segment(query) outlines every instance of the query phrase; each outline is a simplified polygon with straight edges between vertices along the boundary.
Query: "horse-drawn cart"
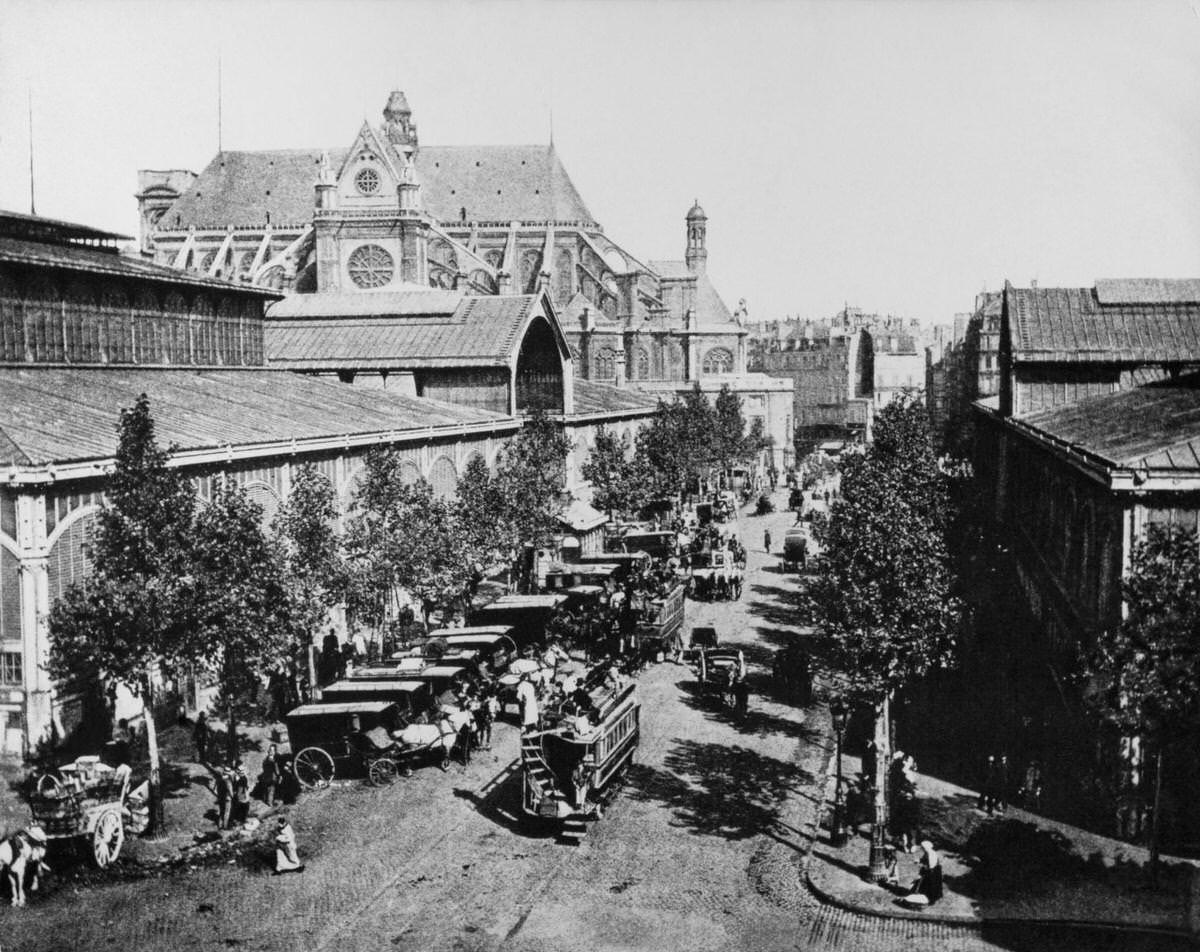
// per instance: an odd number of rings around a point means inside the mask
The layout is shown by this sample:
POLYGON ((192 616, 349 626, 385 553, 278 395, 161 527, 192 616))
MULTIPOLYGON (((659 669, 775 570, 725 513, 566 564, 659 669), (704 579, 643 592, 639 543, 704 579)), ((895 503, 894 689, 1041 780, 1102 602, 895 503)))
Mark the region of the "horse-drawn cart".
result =
POLYGON ((746 677, 746 668, 743 652, 737 648, 718 648, 701 649, 698 660, 698 676, 702 693, 732 703, 730 693, 735 682, 746 677))
POLYGON ((90 858, 97 868, 105 869, 117 860, 124 842, 126 823, 131 817, 126 802, 129 792, 130 771, 127 765, 112 769, 94 757, 82 757, 74 763, 42 776, 30 801, 34 824, 42 829, 49 840, 72 841, 75 846, 90 845, 90 858))
POLYGON ((382 700, 371 700, 303 705, 290 711, 286 719, 296 779, 307 789, 320 789, 329 786, 335 775, 364 774, 375 785, 390 783, 396 777, 399 765, 392 755, 394 746, 389 732, 400 726, 400 713, 395 703, 382 700))

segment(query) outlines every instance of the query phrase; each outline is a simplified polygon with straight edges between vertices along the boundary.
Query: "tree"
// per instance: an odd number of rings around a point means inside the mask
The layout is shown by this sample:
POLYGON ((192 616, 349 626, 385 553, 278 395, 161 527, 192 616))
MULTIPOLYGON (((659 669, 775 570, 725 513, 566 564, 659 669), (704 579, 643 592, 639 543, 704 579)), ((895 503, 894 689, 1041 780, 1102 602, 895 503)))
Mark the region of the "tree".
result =
POLYGON ((502 498, 483 457, 476 455, 469 460, 458 482, 454 510, 464 544, 466 559, 473 564, 477 563, 486 568, 497 561, 504 542, 501 530, 502 498))
POLYGON ((670 402, 660 401, 654 419, 638 433, 635 458, 656 496, 676 496, 692 485, 707 479, 714 462, 715 418, 713 409, 697 385, 682 398, 677 398, 670 402))
POLYGON ((713 431, 712 454, 715 462, 720 470, 726 472, 755 453, 758 447, 752 447, 747 439, 746 424, 742 412, 741 399, 723 384, 715 400, 712 427, 713 431))
POLYGON ((494 481, 501 508, 501 526, 511 556, 517 560, 525 545, 538 546, 549 540, 558 530, 560 517, 567 500, 565 463, 572 446, 561 425, 539 410, 526 419, 522 428, 501 450, 494 481))
POLYGON ((153 693, 160 667, 180 663, 191 622, 191 591, 188 583, 195 501, 194 490, 178 469, 168 467, 169 453, 158 446, 149 401, 144 394, 119 416, 117 451, 90 549, 93 572, 70 588, 51 608, 49 670, 58 681, 94 674, 111 693, 119 683, 143 699, 150 764, 150 832, 159 834, 164 828, 160 766, 153 693))
POLYGON ((1194 729, 1200 721, 1200 546, 1194 531, 1175 526, 1150 525, 1146 538, 1134 544, 1128 574, 1121 585, 1127 613, 1120 625, 1101 632, 1085 658, 1084 672, 1093 689, 1086 695, 1091 706, 1125 736, 1147 740, 1155 756, 1155 787, 1150 848, 1151 875, 1156 878, 1158 869, 1163 751, 1171 739, 1194 729))
POLYGON ((877 416, 874 442, 863 452, 842 457, 841 493, 828 522, 817 530, 823 553, 807 598, 813 622, 818 628, 822 667, 838 680, 849 701, 870 705, 875 713, 876 772, 874 821, 871 850, 871 873, 878 881, 885 876, 887 811, 886 781, 890 750, 890 703, 895 691, 930 670, 951 664, 960 604, 953 595, 945 536, 947 512, 946 490, 934 457, 926 414, 918 402, 904 398, 885 407, 877 416))
POLYGON ((290 494, 273 521, 273 531, 282 549, 300 629, 309 638, 323 627, 328 618, 329 611, 344 600, 347 570, 341 551, 341 540, 337 528, 338 514, 332 482, 312 464, 305 464, 297 469, 292 478, 290 494))
POLYGON ((475 564, 463 555, 468 545, 451 504, 436 496, 427 481, 406 484, 398 456, 392 449, 370 451, 366 460, 366 471, 352 502, 352 516, 346 532, 346 549, 351 558, 350 606, 356 618, 377 626, 396 616, 407 595, 418 602, 426 616, 433 607, 464 596, 475 564))
POLYGON ((283 662, 307 606, 298 607, 290 589, 284 549, 263 531, 261 510, 231 478, 215 480, 212 500, 196 516, 191 577, 194 602, 194 623, 185 642, 185 654, 190 662, 213 677, 218 686, 218 704, 226 716, 229 760, 238 758, 237 726, 258 699, 261 673, 283 662))
POLYGON ((582 467, 582 474, 593 486, 593 501, 597 507, 608 512, 610 519, 615 511, 634 512, 649 502, 644 471, 641 461, 632 455, 627 441, 602 426, 597 432, 594 445, 582 467))

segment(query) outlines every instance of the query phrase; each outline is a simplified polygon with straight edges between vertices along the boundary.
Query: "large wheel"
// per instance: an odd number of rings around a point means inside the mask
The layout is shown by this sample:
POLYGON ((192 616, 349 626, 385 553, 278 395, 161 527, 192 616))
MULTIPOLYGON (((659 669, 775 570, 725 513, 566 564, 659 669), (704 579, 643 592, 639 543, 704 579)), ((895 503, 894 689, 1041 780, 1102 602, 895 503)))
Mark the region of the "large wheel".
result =
POLYGON ((105 869, 118 859, 124 840, 124 830, 120 811, 114 808, 106 810, 100 814, 92 833, 92 857, 96 866, 101 869, 105 869))
POLYGON ((370 783, 376 786, 384 786, 392 784, 397 778, 398 769, 395 761, 387 757, 382 757, 371 762, 368 772, 370 783))
POLYGON ((294 760, 294 772, 299 782, 305 787, 311 789, 323 789, 329 785, 334 775, 334 763, 332 757, 323 749, 315 747, 309 747, 299 751, 294 760))

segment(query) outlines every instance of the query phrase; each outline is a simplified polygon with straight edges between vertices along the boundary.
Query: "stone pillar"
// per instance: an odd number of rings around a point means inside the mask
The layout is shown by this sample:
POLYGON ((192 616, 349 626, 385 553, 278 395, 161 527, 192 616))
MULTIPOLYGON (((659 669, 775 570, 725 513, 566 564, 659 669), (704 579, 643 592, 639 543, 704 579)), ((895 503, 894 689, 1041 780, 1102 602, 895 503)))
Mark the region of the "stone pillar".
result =
POLYGON ((46 666, 49 650, 47 622, 49 601, 44 497, 40 494, 23 493, 17 497, 16 541, 20 552, 20 621, 24 680, 26 729, 25 742, 28 750, 49 735, 54 718, 52 685, 46 666))

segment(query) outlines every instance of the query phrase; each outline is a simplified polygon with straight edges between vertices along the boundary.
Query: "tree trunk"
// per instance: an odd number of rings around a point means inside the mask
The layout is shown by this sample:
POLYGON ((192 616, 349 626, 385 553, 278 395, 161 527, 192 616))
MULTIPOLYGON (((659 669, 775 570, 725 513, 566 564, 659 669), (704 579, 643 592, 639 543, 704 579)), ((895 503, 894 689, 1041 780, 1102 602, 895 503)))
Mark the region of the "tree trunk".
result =
POLYGON ((227 760, 231 765, 239 759, 235 703, 231 698, 227 703, 226 719, 227 723, 227 760))
POLYGON ((1160 844, 1160 816, 1163 764, 1163 757, 1161 744, 1156 752, 1155 785, 1150 842, 1149 847, 1149 866, 1151 881, 1156 886, 1158 881, 1160 844))
POLYGON ((144 718, 150 771, 148 788, 149 792, 149 820, 147 834, 154 837, 166 835, 165 816, 161 785, 161 769, 159 749, 154 714, 153 669, 147 669, 144 696, 145 711, 144 718))
POLYGON ((890 733, 890 706, 891 696, 886 694, 875 710, 874 736, 876 747, 876 759, 874 783, 874 811, 869 860, 869 874, 872 882, 881 883, 886 879, 890 861, 888 837, 888 797, 887 782, 891 756, 890 733))

